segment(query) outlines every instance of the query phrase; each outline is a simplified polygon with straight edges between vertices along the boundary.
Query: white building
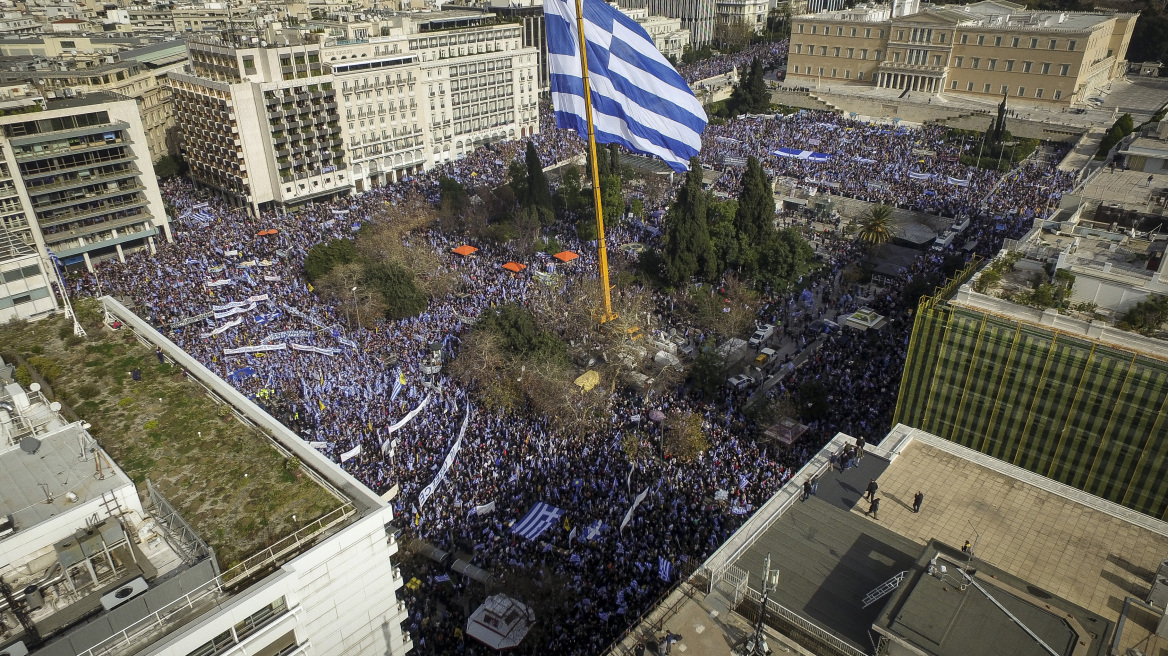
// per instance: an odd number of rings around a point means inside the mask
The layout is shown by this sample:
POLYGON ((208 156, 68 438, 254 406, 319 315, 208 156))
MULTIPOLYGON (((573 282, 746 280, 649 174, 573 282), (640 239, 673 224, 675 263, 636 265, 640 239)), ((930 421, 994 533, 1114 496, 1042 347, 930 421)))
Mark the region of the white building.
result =
POLYGON ((220 570, 212 552, 151 485, 143 495, 152 501, 145 509, 134 484, 79 423, 69 424, 38 394, 11 383, 0 390, 0 550, 6 556, 3 577, 36 633, 25 631, 7 602, 0 602, 0 618, 7 630, 0 642, 0 654, 62 656, 255 654, 271 656, 401 656, 413 647, 400 625, 409 615, 396 595, 403 582, 391 559, 399 550, 390 506, 115 301, 105 298, 106 309, 149 344, 159 346, 195 378, 257 427, 277 450, 301 460, 301 470, 337 499, 337 509, 225 572, 220 570))
POLYGON ((538 48, 523 45, 520 25, 491 23, 492 14, 462 11, 412 13, 395 26, 386 28, 390 36, 355 39, 337 39, 327 42, 322 54, 331 71, 339 96, 344 138, 356 191, 392 182, 412 173, 462 157, 483 144, 528 136, 538 132, 538 48))
POLYGON ((239 37, 236 43, 226 42, 215 36, 194 36, 187 43, 189 63, 185 72, 169 74, 175 105, 175 112, 182 136, 182 148, 195 183, 218 191, 232 202, 258 211, 276 206, 295 206, 309 201, 346 194, 352 188, 343 146, 336 95, 329 66, 323 65, 319 35, 269 29, 263 36, 239 37))
POLYGON ((770 4, 770 0, 717 0, 717 22, 724 24, 744 24, 750 26, 756 34, 765 31, 770 4))
MULTIPOLYGON (((0 288, 0 320, 41 315, 58 307, 48 284, 57 276, 48 252, 58 257, 63 265, 92 268, 92 263, 110 259, 124 260, 127 253, 143 249, 154 251, 158 239, 170 240, 169 228, 136 101, 103 94, 92 94, 85 97, 50 101, 44 110, 27 113, 14 112, 0 118, 0 271, 4 280, 0 288)), ((40 110, 40 103, 31 103, 30 108, 40 110)))

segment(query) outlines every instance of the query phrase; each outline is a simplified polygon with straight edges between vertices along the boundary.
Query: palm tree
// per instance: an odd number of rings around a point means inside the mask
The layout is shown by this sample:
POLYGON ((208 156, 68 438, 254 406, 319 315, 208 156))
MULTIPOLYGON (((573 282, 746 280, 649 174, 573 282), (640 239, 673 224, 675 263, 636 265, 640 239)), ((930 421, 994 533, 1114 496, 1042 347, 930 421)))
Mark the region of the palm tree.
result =
POLYGON ((861 242, 874 246, 878 246, 889 242, 892 237, 892 208, 886 205, 881 204, 873 206, 861 220, 858 236, 861 242))

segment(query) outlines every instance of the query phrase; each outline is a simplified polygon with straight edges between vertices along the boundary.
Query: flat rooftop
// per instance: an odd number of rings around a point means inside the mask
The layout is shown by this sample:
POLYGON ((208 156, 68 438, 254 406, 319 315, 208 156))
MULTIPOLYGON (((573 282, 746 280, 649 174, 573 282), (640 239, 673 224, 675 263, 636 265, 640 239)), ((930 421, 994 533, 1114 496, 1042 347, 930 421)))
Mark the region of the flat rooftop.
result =
POLYGON ((92 456, 81 458, 81 441, 88 441, 88 436, 76 425, 71 425, 42 439, 35 453, 28 453, 18 447, 0 454, 0 518, 11 513, 19 527, 26 528, 40 524, 61 513, 70 504, 65 495, 72 493, 82 502, 103 496, 125 486, 132 486, 133 482, 118 469, 106 470, 105 476, 97 478, 92 456))
MULTIPOLYGON (((647 617, 658 625, 681 634, 691 649, 710 656, 729 655, 732 644, 746 634, 750 623, 732 610, 736 576, 745 575, 750 589, 758 591, 763 559, 770 552, 773 568, 780 569, 780 582, 771 599, 862 653, 872 653, 875 636, 867 631, 885 611, 908 604, 918 617, 894 616, 892 622, 911 623, 921 632, 948 612, 943 604, 962 604, 962 620, 948 629, 969 639, 962 647, 940 641, 937 654, 998 654, 999 638, 1015 630, 1000 623, 1005 614, 982 595, 943 599, 948 592, 916 579, 865 610, 862 597, 899 572, 912 569, 932 544, 962 545, 966 540, 976 542, 974 563, 989 592, 1013 612, 1017 603, 1055 598, 1081 610, 1083 633, 1107 639, 1097 625, 1117 625, 1126 597, 1146 598, 1156 568, 1168 554, 1168 524, 921 431, 899 425, 853 469, 843 473, 827 472, 827 454, 854 440, 841 433, 761 509, 705 565, 704 572, 723 571, 713 589, 685 586, 647 617), (878 521, 865 514, 868 504, 859 500, 869 480, 876 480, 882 500, 878 521), (819 474, 818 496, 800 502, 802 480, 819 474), (925 493, 921 513, 911 512, 912 499, 917 491, 925 493)), ((1134 645, 1150 656, 1168 656, 1168 643, 1153 636, 1157 616, 1132 612, 1127 618, 1122 632, 1121 652, 1134 645)), ((1057 616, 1047 617, 1040 606, 1017 610, 1053 641, 1070 635, 1057 616)), ((654 627, 642 624, 625 642, 635 641, 654 627)), ((1074 653, 1069 642, 1059 653, 1074 653)), ((775 640, 793 641, 772 632, 775 640)))

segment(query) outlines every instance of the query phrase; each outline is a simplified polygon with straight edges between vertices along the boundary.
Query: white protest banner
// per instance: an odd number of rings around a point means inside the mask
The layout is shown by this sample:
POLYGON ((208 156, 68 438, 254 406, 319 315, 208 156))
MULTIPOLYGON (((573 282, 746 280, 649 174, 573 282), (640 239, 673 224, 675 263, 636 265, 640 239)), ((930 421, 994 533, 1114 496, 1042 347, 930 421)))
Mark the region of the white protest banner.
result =
POLYGON ((246 301, 253 303, 263 302, 269 300, 269 294, 263 294, 261 295, 254 295, 247 298, 246 301))
POLYGON ((248 346, 235 348, 226 348, 222 351, 224 355, 231 355, 272 351, 281 351, 286 349, 286 344, 280 343, 281 344, 248 346))
POLYGON ((207 312, 201 314, 172 322, 171 327, 181 327, 213 317, 213 312, 207 312))
POLYGON ((242 318, 229 322, 211 331, 210 335, 217 335, 224 332, 232 327, 237 326, 243 322, 242 318))
POLYGON ((427 406, 431 399, 432 395, 428 393, 424 399, 416 408, 411 411, 402 419, 393 425, 387 428, 387 438, 382 444, 382 451, 385 452, 388 446, 389 442, 388 436, 390 435, 405 425, 417 415, 423 408, 427 406))
POLYGON ((471 414, 471 409, 468 403, 467 411, 457 439, 445 459, 442 466, 433 481, 420 493, 418 503, 418 508, 421 509, 430 496, 435 492, 437 488, 445 478, 459 451, 471 414))
POLYGON ((225 285, 232 285, 236 283, 232 280, 228 279, 223 279, 203 283, 209 288, 217 287, 225 285))
POLYGON ((304 330, 290 330, 270 334, 261 341, 267 343, 290 338, 309 337, 313 335, 314 331, 304 330))
POLYGON ((341 455, 341 461, 342 463, 353 458, 357 456, 361 453, 362 448, 359 443, 355 448, 341 455))
POLYGON ((330 443, 322 441, 309 441, 308 445, 318 450, 318 451, 322 451, 330 446, 330 443))
POLYGON ((220 312, 216 312, 214 315, 214 319, 222 319, 237 314, 242 314, 255 309, 257 304, 252 303, 245 307, 238 307, 220 312))
POLYGON ((492 513, 495 511, 496 503, 494 500, 486 504, 475 506, 474 510, 474 514, 479 515, 484 515, 492 513))
POLYGON ((715 493, 714 497, 715 501, 726 501, 728 498, 728 491, 723 489, 718 489, 715 493))
POLYGON ((247 306, 247 301, 236 301, 220 305, 213 305, 212 310, 216 312, 247 306))
POLYGON ((281 280, 279 276, 269 275, 264 275, 263 277, 264 281, 271 282, 278 282, 281 280))
POLYGON ((648 487, 646 487, 644 491, 637 495, 632 505, 627 512, 620 526, 620 531, 622 534, 624 529, 631 519, 635 510, 648 494, 648 487))
POLYGON ((305 352, 311 352, 330 356, 335 355, 339 350, 331 348, 326 348, 290 343, 289 346, 294 350, 305 352))

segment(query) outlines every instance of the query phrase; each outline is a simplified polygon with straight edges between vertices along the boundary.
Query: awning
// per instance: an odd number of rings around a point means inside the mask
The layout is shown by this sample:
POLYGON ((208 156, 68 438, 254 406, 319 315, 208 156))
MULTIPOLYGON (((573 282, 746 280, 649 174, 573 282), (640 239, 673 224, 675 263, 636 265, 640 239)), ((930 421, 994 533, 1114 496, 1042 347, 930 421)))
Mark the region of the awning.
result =
POLYGON ((468 256, 478 251, 478 249, 474 247, 467 245, 463 245, 451 250, 453 253, 458 254, 464 256, 468 256))
POLYGON ((563 251, 552 256, 564 262, 569 262, 579 257, 576 253, 569 251, 563 251))
POLYGON ((589 391, 599 384, 599 374, 594 370, 589 370, 575 380, 574 383, 585 391, 589 391))
POLYGON ((526 265, 514 262, 508 262, 501 266, 504 269, 518 273, 525 269, 526 265))
POLYGON ((274 235, 280 232, 276 229, 269 229, 263 230, 256 233, 260 236, 265 236, 274 235))

